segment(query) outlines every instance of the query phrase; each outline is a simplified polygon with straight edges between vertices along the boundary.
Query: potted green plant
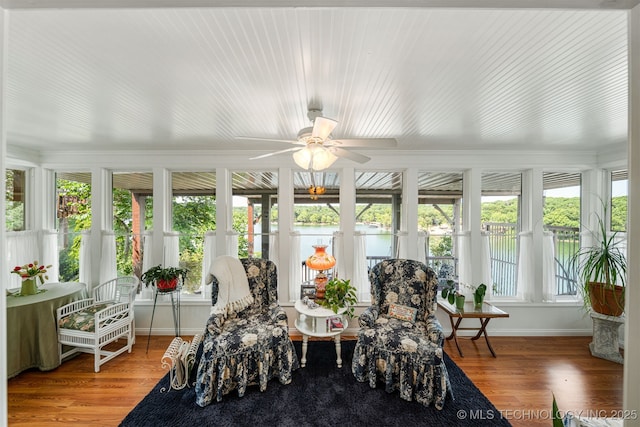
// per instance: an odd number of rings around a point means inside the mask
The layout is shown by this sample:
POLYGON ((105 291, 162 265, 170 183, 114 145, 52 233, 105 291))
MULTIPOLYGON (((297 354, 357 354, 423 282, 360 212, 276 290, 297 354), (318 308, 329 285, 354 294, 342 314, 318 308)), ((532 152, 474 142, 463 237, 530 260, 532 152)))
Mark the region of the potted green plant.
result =
MULTIPOLYGON (((618 232, 607 232, 606 222, 597 214, 598 231, 594 235, 594 245, 578 250, 571 259, 571 264, 583 288, 583 296, 585 308, 589 308, 598 313, 610 316, 620 316, 624 310, 624 304, 627 264, 625 255, 621 250, 617 238, 618 232)), ((606 209, 603 210, 606 216, 606 209)))
POLYGON ((455 281, 450 279, 448 279, 443 287, 441 291, 441 296, 443 299, 447 299, 450 304, 455 304, 455 298, 458 293, 455 281))
POLYGON ((455 304, 456 308, 460 310, 464 309, 465 297, 463 294, 458 291, 455 281, 451 280, 447 280, 446 284, 444 286, 441 291, 442 298, 447 299, 449 303, 453 305, 455 304))
POLYGON ((473 293, 474 303, 474 308, 477 309, 481 309, 483 305, 485 294, 486 296, 486 292, 487 286, 483 283, 482 283, 475 288, 473 293))
POLYGON ((184 283, 188 274, 188 270, 184 268, 174 267, 166 267, 164 268, 159 265, 149 269, 141 275, 141 280, 146 286, 153 285, 161 292, 166 292, 174 290, 177 288, 180 281, 184 283))
POLYGON ((324 299, 319 301, 322 306, 332 309, 335 313, 344 310, 344 314, 351 318, 354 316, 355 308, 355 304, 357 303, 356 288, 350 284, 350 280, 334 278, 327 282, 325 289, 324 299))

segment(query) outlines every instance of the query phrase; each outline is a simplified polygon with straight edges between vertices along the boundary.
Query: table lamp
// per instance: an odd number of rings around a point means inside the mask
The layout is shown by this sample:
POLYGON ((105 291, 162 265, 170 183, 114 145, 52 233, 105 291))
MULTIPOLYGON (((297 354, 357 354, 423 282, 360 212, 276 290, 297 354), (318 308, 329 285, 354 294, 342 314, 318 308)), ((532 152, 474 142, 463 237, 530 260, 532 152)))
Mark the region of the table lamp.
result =
POLYGON ((327 276, 324 271, 332 268, 337 263, 334 257, 326 252, 326 245, 314 245, 315 252, 306 259, 306 266, 311 269, 319 271, 315 278, 314 282, 316 289, 316 298, 324 298, 325 286, 328 280, 327 276))

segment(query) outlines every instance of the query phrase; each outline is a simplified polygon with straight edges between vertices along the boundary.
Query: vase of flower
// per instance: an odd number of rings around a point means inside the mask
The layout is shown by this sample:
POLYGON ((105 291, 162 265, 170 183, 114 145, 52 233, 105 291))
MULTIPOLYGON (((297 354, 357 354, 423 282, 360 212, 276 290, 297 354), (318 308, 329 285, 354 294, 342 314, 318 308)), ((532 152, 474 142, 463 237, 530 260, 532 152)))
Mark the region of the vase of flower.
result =
POLYGON ((20 294, 23 295, 33 295, 37 293, 36 277, 33 278, 29 278, 22 280, 20 294))
POLYGON ((37 282, 38 279, 42 285, 48 278, 47 274, 47 269, 53 267, 50 265, 39 264, 37 260, 31 263, 20 266, 16 266, 11 272, 20 276, 22 280, 21 285, 21 290, 19 295, 33 295, 38 293, 37 282))

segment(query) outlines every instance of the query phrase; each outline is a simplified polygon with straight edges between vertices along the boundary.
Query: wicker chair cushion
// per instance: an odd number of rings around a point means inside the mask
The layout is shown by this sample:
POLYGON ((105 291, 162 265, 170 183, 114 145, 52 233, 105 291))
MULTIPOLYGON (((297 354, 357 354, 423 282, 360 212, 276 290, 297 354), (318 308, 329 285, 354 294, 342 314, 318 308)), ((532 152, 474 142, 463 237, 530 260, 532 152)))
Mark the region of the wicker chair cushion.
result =
POLYGON ((64 329, 81 330, 79 331, 94 332, 95 330, 95 314, 113 304, 114 303, 100 303, 88 307, 84 310, 70 314, 70 315, 63 317, 59 320, 59 327, 64 329))

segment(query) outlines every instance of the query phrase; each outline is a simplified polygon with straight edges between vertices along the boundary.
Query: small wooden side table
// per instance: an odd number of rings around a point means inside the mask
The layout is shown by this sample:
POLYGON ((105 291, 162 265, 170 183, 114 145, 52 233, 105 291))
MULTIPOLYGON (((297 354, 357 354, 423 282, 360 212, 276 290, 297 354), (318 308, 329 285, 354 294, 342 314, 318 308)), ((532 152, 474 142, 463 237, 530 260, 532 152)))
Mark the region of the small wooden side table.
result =
POLYGON ((348 326, 348 321, 346 316, 341 316, 344 329, 339 331, 332 331, 327 328, 326 324, 329 317, 338 315, 331 310, 324 307, 310 308, 305 305, 301 299, 295 302, 295 308, 298 313, 298 317, 295 321, 295 327, 303 334, 302 351, 302 355, 300 362, 302 367, 306 367, 306 356, 309 336, 318 337, 333 337, 335 342, 337 360, 336 360, 338 368, 342 368, 341 347, 340 335, 348 326))
POLYGON ((482 308, 478 309, 474 308, 474 304, 472 301, 466 302, 463 310, 458 310, 455 305, 450 304, 444 300, 439 300, 437 304, 442 309, 448 314, 452 328, 452 333, 445 339, 449 340, 453 339, 461 357, 464 357, 458 341, 457 331, 462 330, 478 330, 477 334, 469 339, 476 341, 483 335, 487 345, 493 357, 497 357, 491 345, 486 329, 487 325, 492 318, 509 318, 508 313, 484 301, 482 308), (476 318, 480 320, 480 327, 460 327, 460 324, 463 319, 469 319, 476 318), (457 319, 454 323, 454 318, 457 319))

